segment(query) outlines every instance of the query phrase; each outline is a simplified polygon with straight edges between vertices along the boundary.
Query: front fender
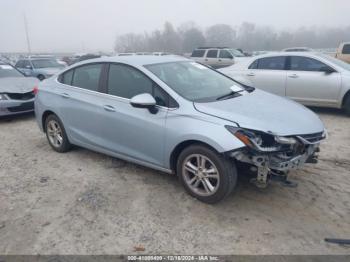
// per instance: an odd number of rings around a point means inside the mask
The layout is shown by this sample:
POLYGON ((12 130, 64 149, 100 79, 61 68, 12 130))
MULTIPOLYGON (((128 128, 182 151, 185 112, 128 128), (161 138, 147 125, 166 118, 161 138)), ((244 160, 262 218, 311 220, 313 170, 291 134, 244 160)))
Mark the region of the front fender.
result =
POLYGON ((172 153, 179 144, 188 141, 197 141, 208 145, 216 150, 217 152, 222 153, 245 147, 245 145, 225 128, 226 123, 234 126, 234 124, 220 119, 208 116, 203 116, 203 117, 196 115, 186 116, 169 113, 167 120, 165 152, 165 163, 166 168, 170 168, 170 161, 172 153))

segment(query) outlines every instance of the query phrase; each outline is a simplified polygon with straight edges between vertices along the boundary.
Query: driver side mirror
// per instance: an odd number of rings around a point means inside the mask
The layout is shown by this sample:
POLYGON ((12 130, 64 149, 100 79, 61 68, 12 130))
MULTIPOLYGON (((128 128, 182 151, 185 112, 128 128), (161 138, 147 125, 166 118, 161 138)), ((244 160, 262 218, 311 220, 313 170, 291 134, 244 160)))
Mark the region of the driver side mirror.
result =
POLYGON ((25 68, 28 69, 33 69, 32 66, 28 65, 26 65, 25 68))
POLYGON ((156 113, 156 101, 153 96, 147 93, 143 93, 135 96, 131 98, 130 103, 133 107, 138 108, 145 108, 149 109, 151 113, 156 113))

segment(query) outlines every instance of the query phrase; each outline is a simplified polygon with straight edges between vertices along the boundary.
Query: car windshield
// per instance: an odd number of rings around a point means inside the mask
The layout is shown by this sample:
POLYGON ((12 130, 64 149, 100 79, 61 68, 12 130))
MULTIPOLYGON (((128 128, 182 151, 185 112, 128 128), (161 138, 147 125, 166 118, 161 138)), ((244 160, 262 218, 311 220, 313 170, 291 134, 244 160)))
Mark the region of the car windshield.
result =
POLYGON ((328 55, 322 54, 319 55, 340 67, 346 70, 349 70, 350 72, 350 64, 349 64, 338 59, 328 55))
POLYGON ((231 54, 235 57, 244 57, 245 55, 243 53, 236 49, 230 49, 231 54))
POLYGON ((144 66, 181 96, 191 101, 198 102, 210 102, 215 101, 220 97, 228 95, 234 91, 239 92, 245 90, 243 87, 231 79, 207 67, 195 62, 171 62, 169 63, 155 64, 144 66))
POLYGON ((33 64, 34 68, 60 68, 63 66, 56 61, 57 60, 51 59, 38 59, 36 60, 31 60, 32 64, 33 64))
POLYGON ((10 65, 0 64, 0 78, 9 77, 23 77, 25 76, 11 66, 10 65))

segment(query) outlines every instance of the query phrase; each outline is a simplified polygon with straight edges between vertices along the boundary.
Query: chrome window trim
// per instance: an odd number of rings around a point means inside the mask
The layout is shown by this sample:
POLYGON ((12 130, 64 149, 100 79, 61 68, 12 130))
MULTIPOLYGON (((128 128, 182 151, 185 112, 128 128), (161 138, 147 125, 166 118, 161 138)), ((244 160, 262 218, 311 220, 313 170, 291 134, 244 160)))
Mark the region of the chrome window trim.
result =
MULTIPOLYGON (((126 102, 130 103, 130 99, 118 96, 100 92, 86 89, 79 87, 74 86, 65 84, 58 81, 59 75, 58 75, 54 80, 57 84, 62 85, 65 87, 77 89, 77 90, 88 93, 89 94, 93 94, 98 95, 104 97, 108 97, 113 98, 119 101, 121 100, 121 102, 126 102)), ((179 108, 180 107, 166 107, 158 105, 156 105, 157 108, 162 109, 171 110, 175 110, 179 108)))

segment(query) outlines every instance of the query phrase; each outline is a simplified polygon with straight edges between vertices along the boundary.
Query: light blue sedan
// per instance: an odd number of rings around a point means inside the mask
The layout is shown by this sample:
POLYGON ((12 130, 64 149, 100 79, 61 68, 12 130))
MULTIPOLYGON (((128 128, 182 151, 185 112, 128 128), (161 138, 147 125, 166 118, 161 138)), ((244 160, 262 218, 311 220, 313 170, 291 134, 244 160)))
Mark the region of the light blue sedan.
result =
POLYGON ((237 179, 237 168, 247 168, 253 171, 255 176, 252 180, 257 186, 265 187, 273 177, 286 181, 288 171, 300 167, 306 162, 317 162, 316 155, 321 140, 325 138, 325 130, 321 121, 314 113, 297 103, 238 83, 226 76, 212 69, 187 59, 175 56, 126 56, 94 59, 74 65, 61 73, 41 83, 35 99, 35 109, 37 121, 41 130, 45 132, 50 145, 56 152, 65 152, 75 145, 169 173, 176 173, 189 194, 207 203, 215 203, 227 197, 235 188, 237 179))

